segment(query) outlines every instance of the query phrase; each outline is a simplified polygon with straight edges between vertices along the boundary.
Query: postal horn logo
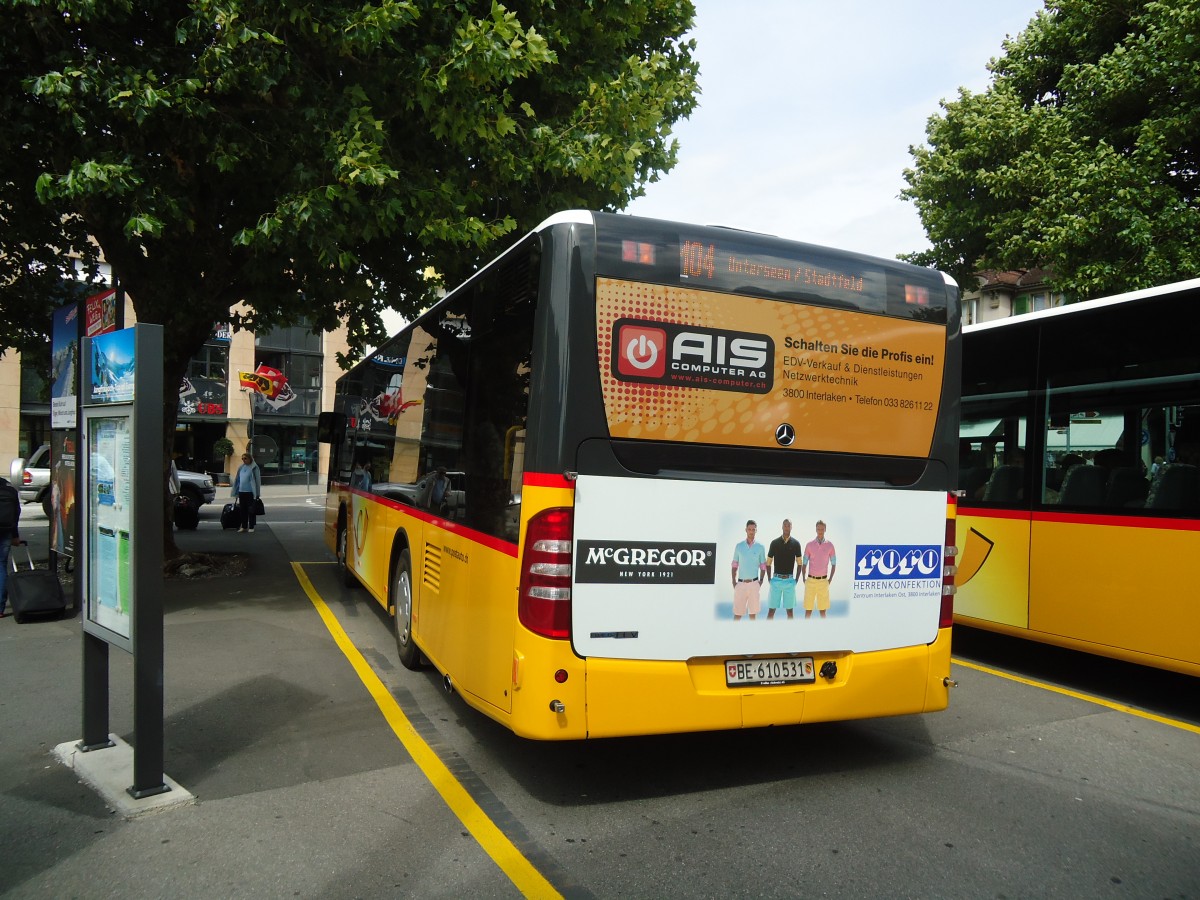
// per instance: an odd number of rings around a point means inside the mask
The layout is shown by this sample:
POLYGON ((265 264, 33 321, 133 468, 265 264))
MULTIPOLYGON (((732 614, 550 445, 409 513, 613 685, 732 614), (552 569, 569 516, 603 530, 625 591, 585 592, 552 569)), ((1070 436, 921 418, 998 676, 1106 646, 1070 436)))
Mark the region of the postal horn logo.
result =
POLYGON ((611 367, 613 376, 622 381, 748 393, 767 393, 772 389, 774 368, 774 341, 769 335, 642 320, 620 319, 613 326, 611 367))

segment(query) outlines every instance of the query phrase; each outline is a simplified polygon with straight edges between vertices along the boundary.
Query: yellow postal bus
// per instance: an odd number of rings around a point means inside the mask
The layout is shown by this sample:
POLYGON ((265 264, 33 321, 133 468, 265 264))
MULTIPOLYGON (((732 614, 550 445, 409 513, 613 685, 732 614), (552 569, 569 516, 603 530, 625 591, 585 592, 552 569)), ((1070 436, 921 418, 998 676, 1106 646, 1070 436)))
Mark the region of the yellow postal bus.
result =
POLYGON ((964 624, 1186 674, 1200 675, 1200 606, 1184 572, 1200 551, 1200 363, 1195 328, 1187 325, 1200 298, 1199 279, 966 327, 965 331, 958 536, 960 549, 955 620, 964 624))
POLYGON ((950 661, 954 477, 960 356, 958 291, 938 272, 750 233, 591 212, 566 212, 550 218, 342 377, 324 427, 332 449, 325 532, 349 583, 359 583, 394 616, 399 659, 410 668, 431 663, 469 704, 527 738, 558 739, 738 728, 939 710, 946 707, 950 661), (780 544, 785 518, 795 532, 780 544))

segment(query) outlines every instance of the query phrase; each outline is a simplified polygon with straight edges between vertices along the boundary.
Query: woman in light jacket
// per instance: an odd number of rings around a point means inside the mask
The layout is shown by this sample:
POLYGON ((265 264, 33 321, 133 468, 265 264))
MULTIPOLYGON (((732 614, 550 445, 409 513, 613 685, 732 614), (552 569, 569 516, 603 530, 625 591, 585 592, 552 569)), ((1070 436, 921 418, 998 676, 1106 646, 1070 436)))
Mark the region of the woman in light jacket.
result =
POLYGON ((240 522, 239 532, 255 532, 255 504, 261 494, 261 471, 249 453, 243 453, 242 462, 237 471, 232 483, 232 496, 237 499, 239 504, 240 522))

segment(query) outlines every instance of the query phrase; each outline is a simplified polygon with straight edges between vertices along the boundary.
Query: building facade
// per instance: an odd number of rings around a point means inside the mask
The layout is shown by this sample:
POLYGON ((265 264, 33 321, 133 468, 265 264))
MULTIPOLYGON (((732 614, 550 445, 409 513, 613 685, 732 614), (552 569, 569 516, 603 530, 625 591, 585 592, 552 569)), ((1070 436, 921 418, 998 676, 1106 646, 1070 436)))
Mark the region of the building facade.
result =
POLYGON ((1046 279, 1046 270, 1038 268, 997 272, 989 271, 978 273, 978 283, 973 290, 963 285, 963 324, 967 325, 1000 319, 1048 308, 1064 305, 1066 300, 1063 294, 1052 291, 1046 279))
MULTIPOLYGON (((227 324, 217 323, 208 341, 190 361, 187 375, 179 387, 179 405, 174 448, 181 468, 212 474, 218 483, 226 483, 228 475, 235 471, 243 451, 250 448, 261 468, 265 484, 321 483, 327 470, 328 447, 317 443, 317 418, 323 408, 331 408, 335 382, 341 373, 336 354, 347 352, 345 329, 315 335, 303 327, 273 329, 263 333, 233 332, 227 324), (275 381, 286 384, 287 389, 271 399, 242 386, 238 373, 259 371, 262 366, 279 374, 275 381), (232 442, 233 453, 228 456, 220 452, 221 438, 232 442)), ((50 442, 51 420, 48 374, 22 363, 21 355, 11 350, 0 356, 0 460, 28 459, 39 446, 50 442)), ((125 300, 125 325, 136 322, 131 302, 125 300)))

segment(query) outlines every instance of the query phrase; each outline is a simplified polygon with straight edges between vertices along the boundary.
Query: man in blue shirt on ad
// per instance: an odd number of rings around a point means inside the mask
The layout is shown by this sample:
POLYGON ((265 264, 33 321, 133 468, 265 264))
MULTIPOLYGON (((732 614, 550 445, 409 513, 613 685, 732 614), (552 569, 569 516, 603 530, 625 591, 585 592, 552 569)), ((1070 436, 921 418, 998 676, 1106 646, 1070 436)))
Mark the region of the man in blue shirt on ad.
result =
POLYGON ((760 591, 767 567, 766 553, 763 545, 755 540, 757 528, 755 520, 748 520, 745 527, 746 539, 735 547, 732 564, 732 580, 734 592, 733 610, 735 622, 748 614, 752 621, 761 608, 760 591))

